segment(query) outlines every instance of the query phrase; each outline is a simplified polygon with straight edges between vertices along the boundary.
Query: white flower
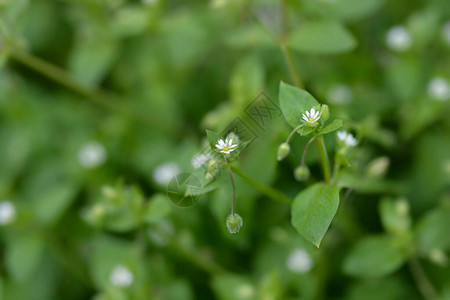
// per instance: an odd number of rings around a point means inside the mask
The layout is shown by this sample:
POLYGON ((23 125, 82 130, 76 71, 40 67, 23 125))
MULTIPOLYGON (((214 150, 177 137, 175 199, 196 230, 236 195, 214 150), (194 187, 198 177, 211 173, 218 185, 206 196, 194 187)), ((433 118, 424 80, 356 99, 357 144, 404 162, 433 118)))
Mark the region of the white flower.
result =
POLYGON ((389 48, 394 51, 403 52, 407 50, 411 47, 412 43, 412 39, 410 34, 409 32, 405 27, 401 26, 395 26, 391 28, 390 28, 386 36, 386 43, 389 48))
POLYGON ((305 114, 302 114, 302 118, 307 124, 312 125, 316 125, 316 123, 320 118, 320 112, 318 111, 316 112, 314 108, 311 108, 310 112, 306 111, 305 114))
POLYGON ((113 270, 110 275, 110 280, 113 285, 120 287, 126 287, 130 286, 133 282, 134 278, 133 273, 126 267, 122 265, 117 265, 113 270))
POLYGON ((192 166, 196 169, 200 168, 203 165, 212 158, 212 157, 211 153, 206 153, 204 154, 198 154, 193 157, 191 161, 192 166))
POLYGON ((158 184, 163 185, 168 184, 170 180, 181 172, 180 168, 178 166, 175 162, 167 162, 157 167, 153 173, 153 178, 158 184))
POLYGON ((86 168, 89 169, 95 168, 102 165, 106 161, 107 155, 106 149, 104 147, 101 143, 94 141, 85 145, 78 153, 78 158, 81 165, 86 168))
POLYGON ((347 146, 354 146, 358 143, 357 142, 355 138, 352 134, 348 133, 345 131, 338 131, 337 133, 338 139, 342 142, 347 146))
POLYGON ((435 100, 444 101, 448 100, 450 97, 450 86, 449 82, 445 79, 441 77, 435 77, 429 82, 428 87, 428 96, 435 100))
POLYGON ((447 21, 444 25, 442 29, 442 36, 445 42, 449 45, 450 45, 450 21, 447 21))
POLYGON ((12 202, 5 200, 7 201, 4 201, 0 202, 0 225, 5 225, 11 223, 15 220, 16 214, 16 210, 14 205, 12 202))
POLYGON ((327 97, 331 103, 336 104, 346 104, 352 101, 353 99, 353 93, 351 89, 346 85, 342 84, 334 84, 329 88, 327 93, 327 97))
POLYGON ((313 263, 309 255, 304 249, 298 248, 291 252, 286 261, 286 264, 288 269, 295 273, 303 273, 307 272, 311 270, 313 266, 313 263))
POLYGON ((222 139, 221 138, 215 146, 219 151, 220 152, 227 155, 236 149, 238 146, 237 144, 233 144, 233 140, 231 139, 225 139, 225 141, 222 139))

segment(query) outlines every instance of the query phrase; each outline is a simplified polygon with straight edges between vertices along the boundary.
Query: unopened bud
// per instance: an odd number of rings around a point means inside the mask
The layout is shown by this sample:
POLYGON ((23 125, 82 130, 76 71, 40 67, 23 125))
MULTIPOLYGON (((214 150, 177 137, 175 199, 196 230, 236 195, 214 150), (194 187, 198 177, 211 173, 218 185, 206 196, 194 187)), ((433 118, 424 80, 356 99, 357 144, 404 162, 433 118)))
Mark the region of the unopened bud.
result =
POLYGON ((214 176, 218 170, 219 168, 219 167, 218 163, 216 159, 211 159, 208 164, 208 173, 209 173, 214 176))
POLYGON ((329 118, 329 109, 328 105, 324 104, 321 107, 321 118, 324 122, 325 121, 329 118))
POLYGON ((298 166, 294 171, 294 175, 297 181, 303 181, 308 179, 310 175, 310 172, 307 166, 298 166))
POLYGON ((233 142, 233 144, 237 144, 238 146, 239 142, 239 138, 234 132, 230 132, 226 137, 226 139, 231 139, 233 142))
POLYGON ((277 156, 277 160, 280 161, 284 159, 290 152, 290 145, 287 143, 282 143, 278 148, 277 156))
POLYGON ((367 168, 367 175, 371 177, 378 178, 383 177, 386 173, 389 167, 390 161, 389 157, 384 156, 375 159, 371 161, 367 168))
POLYGON ((117 194, 114 188, 106 185, 102 187, 101 191, 104 197, 109 198, 107 199, 112 200, 116 198, 117 196, 117 194))
POLYGON ((235 213, 233 214, 231 214, 227 217, 226 224, 228 231, 232 234, 238 233, 241 228, 243 225, 243 220, 241 216, 235 213))
POLYGON ((441 266, 446 266, 448 263, 448 259, 446 255, 442 250, 438 249, 432 249, 429 254, 429 257, 431 261, 441 266))
POLYGON ((397 200, 395 206, 396 204, 396 209, 398 214, 401 216, 406 216, 409 214, 409 210, 410 208, 409 204, 407 200, 403 198, 401 198, 397 200))

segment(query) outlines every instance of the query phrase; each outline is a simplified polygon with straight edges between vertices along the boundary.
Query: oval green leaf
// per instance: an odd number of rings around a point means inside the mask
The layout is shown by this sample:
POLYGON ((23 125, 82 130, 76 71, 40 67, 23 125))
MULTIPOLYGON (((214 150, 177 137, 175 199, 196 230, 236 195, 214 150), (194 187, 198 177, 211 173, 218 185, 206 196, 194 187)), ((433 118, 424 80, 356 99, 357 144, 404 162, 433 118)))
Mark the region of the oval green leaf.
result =
POLYGON ((337 211, 339 204, 339 188, 329 186, 322 183, 318 183, 299 193, 296 197, 291 208, 292 220, 292 224, 303 237, 317 247, 319 247, 322 239, 331 223, 337 211))
POLYGON ((286 120, 292 127, 297 127, 301 122, 301 117, 304 112, 311 109, 311 108, 319 105, 316 99, 306 91, 302 89, 292 86, 281 81, 279 92, 279 100, 281 109, 286 120))

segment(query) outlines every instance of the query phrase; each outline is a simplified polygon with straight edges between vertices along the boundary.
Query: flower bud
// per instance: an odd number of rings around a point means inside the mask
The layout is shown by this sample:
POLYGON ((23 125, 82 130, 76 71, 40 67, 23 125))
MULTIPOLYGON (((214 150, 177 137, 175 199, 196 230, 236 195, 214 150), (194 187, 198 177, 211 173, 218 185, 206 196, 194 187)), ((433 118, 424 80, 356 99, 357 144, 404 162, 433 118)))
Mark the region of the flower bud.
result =
POLYGON ((288 143, 282 143, 278 148, 277 156, 277 160, 280 161, 284 159, 290 152, 290 147, 288 143))
POLYGON ((226 137, 226 139, 231 139, 233 142, 233 144, 239 144, 239 138, 234 132, 230 132, 226 137))
POLYGON ((115 189, 113 187, 105 185, 105 186, 102 187, 101 191, 104 197, 105 197, 110 200, 116 199, 117 197, 117 193, 115 189))
POLYGON ((326 121, 329 117, 329 109, 328 105, 324 104, 321 107, 321 112, 320 114, 323 121, 326 121))
POLYGON ((298 166, 294 171, 294 175, 297 181, 303 181, 308 179, 310 175, 310 172, 307 166, 298 166))
POLYGON ((213 177, 216 174, 219 168, 219 167, 218 163, 216 159, 211 159, 208 164, 208 173, 210 173, 213 177))
POLYGON ((429 252, 429 256, 430 260, 438 265, 442 266, 446 266, 448 263, 448 258, 445 253, 442 250, 438 249, 433 249, 429 252))
POLYGON ((228 231, 232 234, 238 233, 241 228, 243 225, 243 220, 241 216, 235 213, 233 214, 231 214, 227 217, 226 224, 228 231))

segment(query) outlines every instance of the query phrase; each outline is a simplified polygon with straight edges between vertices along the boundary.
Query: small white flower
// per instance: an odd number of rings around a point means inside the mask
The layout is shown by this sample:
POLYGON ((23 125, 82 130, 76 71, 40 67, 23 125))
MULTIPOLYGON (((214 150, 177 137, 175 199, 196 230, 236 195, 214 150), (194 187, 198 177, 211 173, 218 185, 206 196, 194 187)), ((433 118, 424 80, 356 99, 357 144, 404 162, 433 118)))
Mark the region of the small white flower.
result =
POLYGON ((447 21, 442 28, 442 36, 445 42, 449 45, 450 45, 450 21, 447 21))
POLYGON ((94 141, 85 145, 78 153, 78 158, 81 165, 86 168, 89 169, 95 168, 100 166, 106 161, 107 155, 106 149, 104 147, 101 143, 94 141))
POLYGON ((225 141, 222 139, 221 138, 215 146, 219 151, 220 152, 227 155, 235 150, 238 146, 237 144, 233 144, 233 140, 231 139, 225 139, 225 141))
POLYGON ((307 272, 311 270, 313 266, 313 263, 309 255, 304 249, 298 248, 291 252, 286 261, 286 264, 288 269, 295 273, 303 273, 307 272))
POLYGON ((337 133, 338 139, 342 142, 347 146, 354 146, 358 143, 357 142, 355 138, 352 134, 348 133, 345 131, 338 131, 337 133))
POLYGON ((193 157, 191 161, 192 166, 196 169, 200 168, 203 165, 211 159, 212 157, 211 153, 206 153, 204 154, 198 154, 193 157))
POLYGON ((181 172, 180 168, 178 166, 175 162, 167 162, 157 167, 153 173, 153 178, 158 184, 163 185, 168 184, 170 180, 181 172))
POLYGON ((12 202, 5 200, 7 201, 4 201, 0 202, 0 225, 4 225, 12 223, 15 219, 16 215, 16 210, 14 205, 12 202))
POLYGON ((307 124, 312 125, 316 125, 316 123, 320 118, 320 112, 318 111, 316 112, 314 108, 311 108, 310 112, 306 111, 305 114, 302 114, 302 118, 307 124))
POLYGON ((444 101, 448 100, 450 97, 450 86, 449 82, 445 79, 441 77, 435 77, 429 82, 428 87, 428 96, 435 100, 444 101))
POLYGON ((133 282, 134 278, 133 273, 126 267, 122 265, 117 265, 113 270, 110 275, 110 280, 112 284, 118 287, 126 287, 130 286, 133 282))
POLYGON ((342 84, 334 84, 328 89, 327 96, 328 99, 331 103, 339 105, 340 104, 345 104, 350 103, 353 99, 353 93, 351 89, 346 85, 342 84))
POLYGON ((386 36, 386 43, 389 48, 394 51, 403 52, 407 50, 411 47, 412 43, 412 39, 410 34, 409 32, 405 27, 401 26, 395 26, 391 28, 390 28, 386 36))

